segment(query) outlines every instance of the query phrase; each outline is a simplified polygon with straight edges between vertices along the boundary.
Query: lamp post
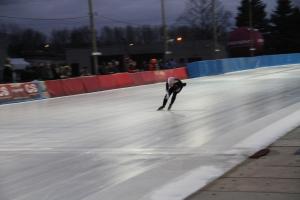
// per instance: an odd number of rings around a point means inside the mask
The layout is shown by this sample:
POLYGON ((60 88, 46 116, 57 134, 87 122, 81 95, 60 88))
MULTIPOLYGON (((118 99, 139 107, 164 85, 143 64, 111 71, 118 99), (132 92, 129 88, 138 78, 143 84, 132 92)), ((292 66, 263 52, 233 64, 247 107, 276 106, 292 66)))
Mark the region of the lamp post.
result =
POLYGON ((250 46, 249 50, 250 52, 250 56, 254 56, 255 50, 253 42, 253 18, 252 20, 253 16, 252 5, 252 0, 248 0, 249 4, 249 30, 250 28, 249 32, 250 42, 250 46))
POLYGON ((161 0, 161 14, 162 22, 163 34, 164 34, 163 38, 164 42, 163 55, 163 62, 164 66, 166 63, 168 53, 169 55, 170 53, 168 47, 168 32, 166 23, 165 8, 165 1, 163 0, 161 0))
POLYGON ((212 11, 213 27, 213 51, 214 59, 216 59, 217 58, 216 53, 220 51, 219 50, 217 42, 217 27, 216 12, 216 4, 215 0, 212 0, 212 11))
POLYGON ((102 54, 99 51, 98 53, 97 47, 96 32, 94 23, 94 19, 93 4, 92 0, 88 0, 89 5, 89 9, 90 27, 91 35, 92 39, 91 44, 92 42, 92 55, 93 61, 94 67, 93 65, 94 71, 94 73, 97 74, 98 70, 98 56, 102 54))

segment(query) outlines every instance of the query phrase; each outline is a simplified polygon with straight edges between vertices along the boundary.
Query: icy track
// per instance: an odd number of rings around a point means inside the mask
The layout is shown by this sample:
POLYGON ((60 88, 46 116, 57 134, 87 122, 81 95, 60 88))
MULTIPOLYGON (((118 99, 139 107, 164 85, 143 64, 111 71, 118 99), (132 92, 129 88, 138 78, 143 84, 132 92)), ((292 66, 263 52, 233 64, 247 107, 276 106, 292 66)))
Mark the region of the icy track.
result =
POLYGON ((210 77, 187 80, 188 85, 178 96, 172 111, 155 111, 161 105, 164 92, 164 83, 101 92, 32 102, 0 106, 0 200, 177 200, 181 200, 243 161, 247 156, 268 145, 287 132, 300 124, 300 65, 285 66, 259 69, 210 77))

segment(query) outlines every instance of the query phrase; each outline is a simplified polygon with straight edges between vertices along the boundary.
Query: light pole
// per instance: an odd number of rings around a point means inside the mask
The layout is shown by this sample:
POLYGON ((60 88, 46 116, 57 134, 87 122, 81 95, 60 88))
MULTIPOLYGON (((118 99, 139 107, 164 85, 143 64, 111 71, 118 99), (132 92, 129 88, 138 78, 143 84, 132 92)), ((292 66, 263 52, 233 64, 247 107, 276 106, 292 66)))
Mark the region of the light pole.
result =
POLYGON ((214 59, 216 59, 217 58, 216 53, 219 51, 217 43, 217 27, 216 12, 216 4, 215 0, 212 0, 212 11, 213 27, 213 51, 214 59))
POLYGON ((250 42, 250 46, 249 50, 250 52, 250 56, 254 56, 255 50, 253 43, 253 18, 252 20, 253 16, 252 5, 252 0, 248 0, 249 4, 249 30, 250 28, 249 32, 250 42))
POLYGON ((162 22, 163 34, 164 34, 163 38, 164 42, 163 55, 163 63, 165 66, 167 58, 168 53, 169 55, 170 53, 168 49, 168 32, 166 23, 165 8, 165 1, 163 0, 161 0, 161 14, 162 22))
POLYGON ((89 6, 89 10, 90 24, 90 28, 92 40, 92 53, 93 61, 94 67, 93 65, 94 71, 94 73, 97 74, 98 70, 98 57, 100 54, 97 49, 96 31, 95 29, 94 20, 93 4, 92 0, 88 0, 89 6))

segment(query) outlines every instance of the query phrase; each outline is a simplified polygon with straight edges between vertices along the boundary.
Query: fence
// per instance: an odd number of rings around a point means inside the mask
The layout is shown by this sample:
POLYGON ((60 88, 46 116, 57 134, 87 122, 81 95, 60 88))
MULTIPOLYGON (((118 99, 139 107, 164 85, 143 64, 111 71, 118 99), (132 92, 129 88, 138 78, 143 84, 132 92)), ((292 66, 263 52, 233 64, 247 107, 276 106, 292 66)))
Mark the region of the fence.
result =
POLYGON ((300 53, 296 53, 294 54, 290 54, 272 55, 252 57, 239 58, 235 58, 215 60, 203 61, 195 62, 188 64, 187 69, 189 78, 193 78, 197 77, 215 75, 236 71, 239 71, 248 69, 252 69, 260 67, 274 66, 300 63, 300 53))
POLYGON ((168 77, 173 76, 183 79, 187 79, 187 73, 185 67, 179 68, 166 70, 154 71, 149 71, 133 73, 119 73, 108 75, 84 76, 73 78, 55 80, 41 81, 25 83, 0 84, 0 104, 5 103, 9 103, 16 102, 39 99, 50 97, 58 97, 63 96, 80 94, 99 91, 142 85, 155 83, 165 81, 168 77))

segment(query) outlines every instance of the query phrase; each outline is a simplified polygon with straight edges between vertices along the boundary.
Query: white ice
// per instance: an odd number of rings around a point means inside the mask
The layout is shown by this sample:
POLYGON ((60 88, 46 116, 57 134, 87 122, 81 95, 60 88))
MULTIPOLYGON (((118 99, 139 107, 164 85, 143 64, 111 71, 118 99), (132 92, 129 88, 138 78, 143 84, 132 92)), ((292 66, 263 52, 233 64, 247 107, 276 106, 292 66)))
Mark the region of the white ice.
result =
POLYGON ((188 84, 178 96, 171 111, 155 111, 161 105, 164 92, 164 83, 101 92, 32 102, 0 106, 0 200, 7 200, 125 200, 181 200, 232 168, 258 150, 265 147, 290 130, 300 125, 300 64, 278 67, 264 68, 236 73, 185 80, 188 84))

